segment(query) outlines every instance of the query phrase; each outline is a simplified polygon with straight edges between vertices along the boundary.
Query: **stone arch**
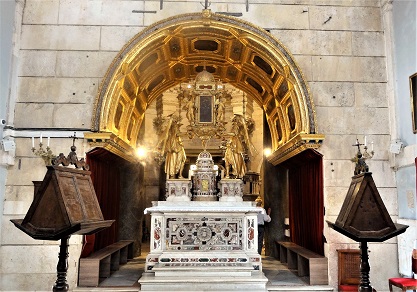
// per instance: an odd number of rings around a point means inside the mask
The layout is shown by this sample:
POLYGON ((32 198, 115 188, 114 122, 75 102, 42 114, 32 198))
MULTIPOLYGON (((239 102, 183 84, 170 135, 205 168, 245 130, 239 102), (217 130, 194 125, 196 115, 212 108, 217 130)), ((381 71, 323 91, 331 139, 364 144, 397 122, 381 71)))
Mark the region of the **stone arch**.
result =
POLYGON ((131 39, 116 56, 105 75, 97 95, 93 114, 92 129, 93 133, 85 136, 94 144, 102 146, 119 155, 131 160, 138 141, 139 130, 148 105, 169 88, 195 77, 204 63, 208 65, 215 78, 231 84, 247 93, 263 108, 271 135, 273 153, 268 159, 272 164, 277 164, 308 148, 318 148, 324 137, 318 133, 314 105, 307 83, 302 73, 291 54, 281 43, 268 32, 250 23, 229 16, 213 13, 207 9, 201 13, 182 14, 160 21, 149 27, 131 39))

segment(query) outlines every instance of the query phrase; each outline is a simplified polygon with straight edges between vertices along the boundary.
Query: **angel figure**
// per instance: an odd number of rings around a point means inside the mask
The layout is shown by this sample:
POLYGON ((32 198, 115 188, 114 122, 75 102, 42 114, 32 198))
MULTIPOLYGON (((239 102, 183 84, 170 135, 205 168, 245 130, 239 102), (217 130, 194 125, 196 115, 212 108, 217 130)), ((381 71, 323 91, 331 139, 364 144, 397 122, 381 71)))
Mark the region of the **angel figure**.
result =
POLYGON ((225 171, 226 169, 225 177, 228 178, 230 177, 230 166, 232 169, 232 173, 237 177, 242 178, 246 172, 246 165, 244 159, 244 148, 242 143, 238 135, 232 135, 226 145, 225 158, 225 171))
POLYGON ((228 178, 230 177, 230 166, 232 169, 232 174, 239 178, 243 178, 247 170, 245 158, 249 155, 252 156, 258 154, 253 144, 251 143, 245 119, 242 115, 235 114, 234 118, 232 120, 232 132, 230 136, 229 140, 226 145, 225 158, 225 177, 228 178))
POLYGON ((161 142, 159 151, 163 156, 165 153, 165 171, 167 175, 167 178, 174 179, 177 173, 179 178, 183 178, 182 174, 184 166, 186 160, 186 156, 184 148, 179 129, 181 125, 178 120, 178 117, 172 115, 170 118, 161 142))

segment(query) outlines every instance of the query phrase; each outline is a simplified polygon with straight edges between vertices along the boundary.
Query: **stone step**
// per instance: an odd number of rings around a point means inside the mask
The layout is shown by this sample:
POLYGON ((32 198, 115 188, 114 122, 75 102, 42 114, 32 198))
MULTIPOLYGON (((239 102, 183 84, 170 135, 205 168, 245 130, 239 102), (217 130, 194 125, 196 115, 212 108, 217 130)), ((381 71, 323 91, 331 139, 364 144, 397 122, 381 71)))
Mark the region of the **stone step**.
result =
POLYGON ((248 263, 206 263, 194 262, 192 263, 160 263, 155 265, 151 271, 155 273, 155 277, 179 276, 188 274, 194 276, 203 277, 222 276, 227 275, 231 277, 251 277, 252 272, 255 271, 252 265, 248 263))
POLYGON ((296 292, 294 291, 301 292, 308 292, 312 291, 321 292, 331 292, 335 291, 333 287, 329 286, 321 285, 323 286, 318 285, 312 286, 308 285, 304 286, 299 285, 297 286, 283 286, 267 285, 267 290, 273 292, 271 291, 288 292, 296 292))
POLYGON ((121 292, 139 292, 138 287, 76 287, 71 291, 76 292, 121 292))
POLYGON ((200 277, 202 276, 189 275, 166 277, 155 277, 155 274, 150 272, 145 272, 139 280, 140 286, 140 291, 241 291, 266 292, 266 284, 268 280, 261 271, 254 271, 250 277, 229 277, 228 275, 220 276, 208 276, 200 277))

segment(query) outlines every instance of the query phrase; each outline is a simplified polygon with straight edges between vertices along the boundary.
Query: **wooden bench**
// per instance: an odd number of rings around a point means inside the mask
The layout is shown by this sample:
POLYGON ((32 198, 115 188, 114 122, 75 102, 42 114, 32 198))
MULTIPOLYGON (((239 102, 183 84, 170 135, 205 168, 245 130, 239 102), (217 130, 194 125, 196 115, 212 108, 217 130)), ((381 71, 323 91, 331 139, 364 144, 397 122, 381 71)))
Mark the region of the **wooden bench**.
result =
POLYGON ((78 285, 90 287, 99 285, 100 279, 109 277, 111 273, 118 270, 120 265, 127 263, 128 260, 133 258, 133 240, 123 240, 112 244, 97 251, 85 258, 80 258, 79 269, 78 285))
POLYGON ((286 241, 275 241, 278 246, 278 259, 283 263, 287 263, 289 269, 297 270, 297 275, 301 277, 308 276, 310 286, 311 285, 328 285, 328 259, 325 257, 313 252, 294 243, 286 241))

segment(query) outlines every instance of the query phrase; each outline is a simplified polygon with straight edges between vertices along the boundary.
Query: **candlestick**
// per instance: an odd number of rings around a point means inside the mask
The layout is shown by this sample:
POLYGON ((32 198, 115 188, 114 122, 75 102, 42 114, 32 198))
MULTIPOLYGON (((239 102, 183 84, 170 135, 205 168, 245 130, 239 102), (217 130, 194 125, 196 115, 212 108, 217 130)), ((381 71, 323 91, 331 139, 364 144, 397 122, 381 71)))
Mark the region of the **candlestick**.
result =
POLYGON ((41 132, 39 143, 39 147, 37 150, 35 147, 35 140, 33 136, 32 139, 32 149, 31 149, 34 154, 40 157, 44 160, 46 166, 47 165, 51 165, 51 161, 55 156, 49 146, 50 142, 50 137, 48 137, 46 150, 43 147, 42 138, 42 134, 41 132))
POLYGON ((48 137, 47 140, 47 147, 49 147, 50 143, 50 137, 48 137))

